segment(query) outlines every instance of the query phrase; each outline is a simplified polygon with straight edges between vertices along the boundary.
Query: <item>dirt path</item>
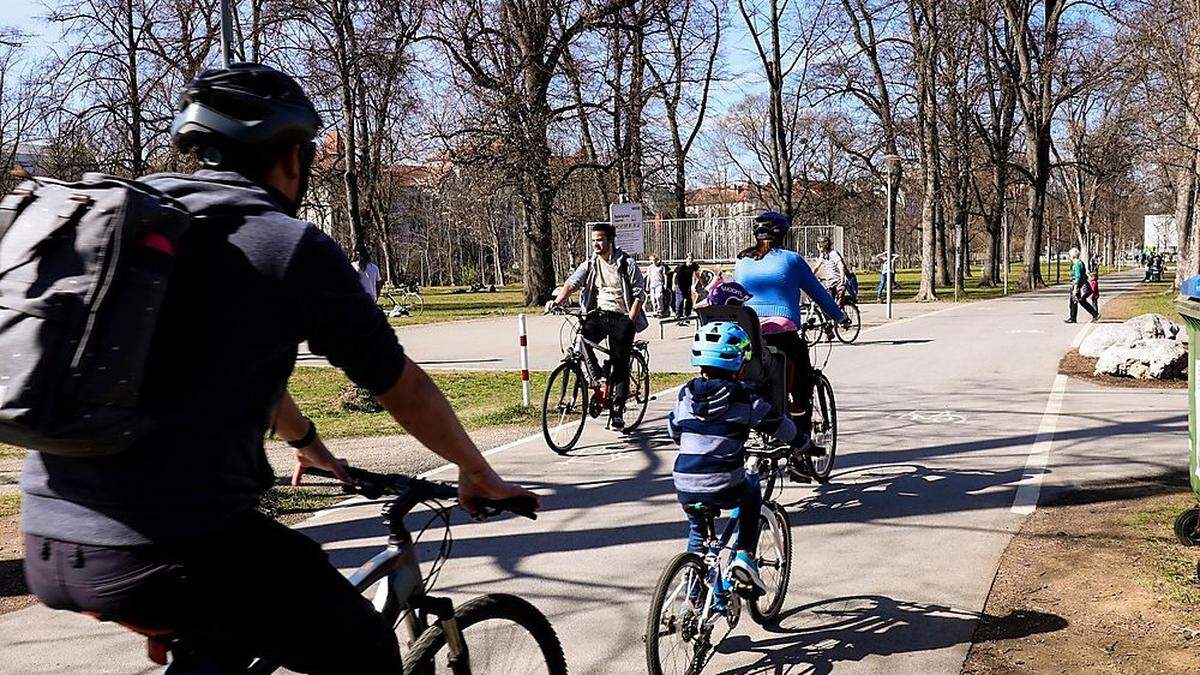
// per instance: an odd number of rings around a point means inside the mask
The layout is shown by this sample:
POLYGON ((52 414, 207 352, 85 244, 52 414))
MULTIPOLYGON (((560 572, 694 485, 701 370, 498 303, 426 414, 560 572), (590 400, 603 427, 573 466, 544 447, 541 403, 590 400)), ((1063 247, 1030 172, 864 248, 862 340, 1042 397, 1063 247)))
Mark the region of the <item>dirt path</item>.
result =
POLYGON ((1063 503, 1041 506, 1025 523, 1004 554, 963 671, 970 675, 1022 673, 1200 673, 1200 589, 1194 576, 1200 553, 1179 546, 1170 529, 1175 515, 1195 500, 1182 484, 1155 482, 1103 484, 1071 493, 1063 503), (1003 625, 989 617, 1007 617, 1003 625))

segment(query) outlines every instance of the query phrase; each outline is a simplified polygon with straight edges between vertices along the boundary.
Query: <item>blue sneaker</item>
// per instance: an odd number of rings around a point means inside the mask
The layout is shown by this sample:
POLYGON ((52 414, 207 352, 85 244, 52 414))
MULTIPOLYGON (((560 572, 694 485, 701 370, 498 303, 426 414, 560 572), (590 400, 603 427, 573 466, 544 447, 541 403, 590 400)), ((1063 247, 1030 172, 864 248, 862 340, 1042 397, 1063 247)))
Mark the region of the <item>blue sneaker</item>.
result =
POLYGON ((754 597, 765 594, 767 589, 760 576, 757 564, 751 555, 743 551, 739 551, 731 565, 731 575, 738 581, 752 587, 754 597))

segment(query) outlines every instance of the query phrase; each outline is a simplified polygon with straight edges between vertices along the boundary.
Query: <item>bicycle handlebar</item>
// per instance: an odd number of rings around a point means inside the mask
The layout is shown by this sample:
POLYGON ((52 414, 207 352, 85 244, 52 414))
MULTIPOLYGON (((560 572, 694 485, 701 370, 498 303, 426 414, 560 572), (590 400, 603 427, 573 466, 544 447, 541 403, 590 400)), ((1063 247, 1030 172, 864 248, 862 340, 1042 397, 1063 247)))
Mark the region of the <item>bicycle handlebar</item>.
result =
MULTIPOLYGON (((432 481, 400 474, 382 474, 359 468, 347 466, 346 471, 353 481, 344 487, 350 491, 374 499, 384 496, 405 496, 414 503, 429 500, 449 500, 458 498, 457 486, 446 483, 432 481)), ((479 520, 485 520, 506 511, 533 520, 537 519, 535 499, 526 497, 515 497, 499 500, 479 498, 475 500, 478 511, 475 517, 479 520)), ((337 478, 333 473, 322 469, 306 468, 304 473, 327 478, 337 478)))

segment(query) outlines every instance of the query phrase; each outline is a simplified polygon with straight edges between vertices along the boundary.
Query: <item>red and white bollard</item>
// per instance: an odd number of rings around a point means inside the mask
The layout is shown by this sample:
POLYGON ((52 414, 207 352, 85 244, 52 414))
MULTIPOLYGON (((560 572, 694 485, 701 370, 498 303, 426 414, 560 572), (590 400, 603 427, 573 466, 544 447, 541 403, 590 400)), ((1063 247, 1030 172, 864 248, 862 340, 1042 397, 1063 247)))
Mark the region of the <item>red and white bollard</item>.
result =
POLYGON ((523 405, 527 407, 531 405, 530 378, 527 339, 526 314, 522 313, 518 315, 519 347, 521 370, 522 392, 523 405))

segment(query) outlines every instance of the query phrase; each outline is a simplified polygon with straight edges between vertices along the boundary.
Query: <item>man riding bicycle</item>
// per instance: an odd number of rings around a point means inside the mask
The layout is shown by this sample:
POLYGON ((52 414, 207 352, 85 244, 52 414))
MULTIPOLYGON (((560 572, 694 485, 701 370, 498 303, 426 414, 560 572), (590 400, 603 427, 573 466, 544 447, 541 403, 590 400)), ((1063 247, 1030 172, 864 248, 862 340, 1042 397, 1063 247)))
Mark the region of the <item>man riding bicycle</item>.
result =
POLYGON ((844 305, 844 296, 848 279, 848 270, 844 256, 833 248, 831 239, 827 236, 822 236, 817 239, 817 260, 814 272, 821 281, 824 287, 837 303, 839 307, 844 305))
POLYGON ((308 182, 321 121, 311 101, 292 78, 267 66, 245 63, 201 73, 181 95, 171 137, 181 151, 194 152, 206 167, 192 175, 157 174, 142 181, 185 204, 194 222, 182 240, 157 325, 141 396, 155 426, 129 449, 115 455, 81 458, 29 451, 21 479, 27 579, 30 589, 49 607, 81 612, 142 628, 176 630, 212 646, 233 665, 258 655, 305 673, 400 673, 400 655, 393 629, 329 562, 317 543, 260 513, 255 506, 275 481, 262 441, 282 401, 279 430, 299 447, 303 463, 342 474, 339 462, 319 443, 312 423, 305 425, 285 392, 301 340, 373 394, 401 426, 440 456, 459 465, 459 500, 471 511, 479 498, 500 499, 531 494, 500 479, 474 445, 435 383, 406 356, 387 320, 363 287, 341 248, 319 229, 294 217, 308 182))
POLYGON ((566 304, 572 292, 581 291, 580 305, 584 312, 591 312, 580 329, 585 339, 594 342, 607 338, 610 358, 601 370, 593 350, 585 345, 585 352, 593 372, 605 372, 609 390, 610 426, 619 431, 625 428, 623 413, 629 387, 630 360, 635 333, 640 332, 649 325, 642 309, 645 297, 642 275, 634 259, 615 245, 615 229, 609 223, 597 223, 592 226, 591 238, 594 255, 579 265, 563 286, 558 296, 547 305, 547 310, 566 304))

